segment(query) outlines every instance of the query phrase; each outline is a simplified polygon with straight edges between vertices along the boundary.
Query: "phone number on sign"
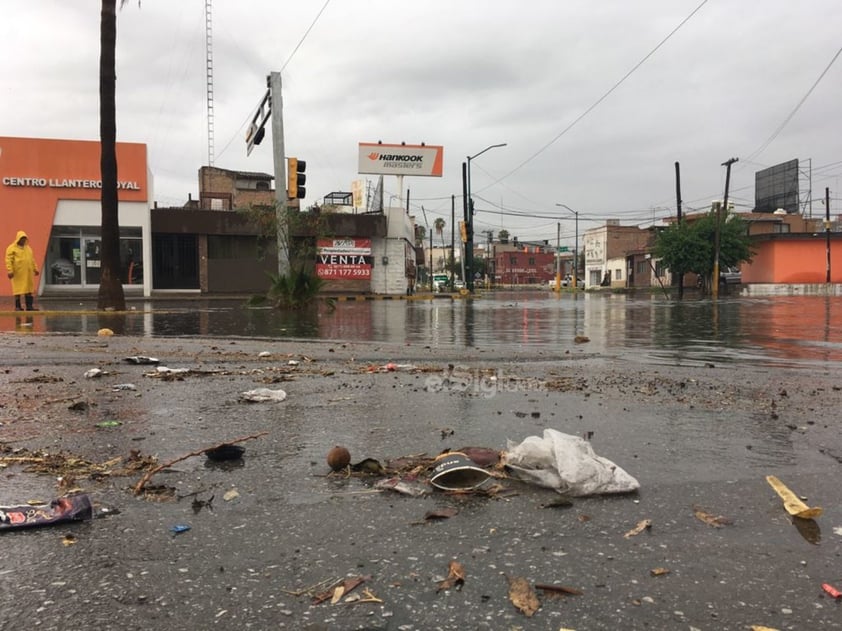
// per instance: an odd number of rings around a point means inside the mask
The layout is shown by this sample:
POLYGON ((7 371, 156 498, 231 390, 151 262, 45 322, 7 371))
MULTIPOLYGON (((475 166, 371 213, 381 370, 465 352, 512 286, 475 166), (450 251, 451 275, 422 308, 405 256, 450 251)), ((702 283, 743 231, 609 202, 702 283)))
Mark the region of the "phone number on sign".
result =
POLYGON ((317 268, 317 277, 324 279, 357 278, 359 279, 370 278, 371 272, 370 268, 325 266, 317 268))

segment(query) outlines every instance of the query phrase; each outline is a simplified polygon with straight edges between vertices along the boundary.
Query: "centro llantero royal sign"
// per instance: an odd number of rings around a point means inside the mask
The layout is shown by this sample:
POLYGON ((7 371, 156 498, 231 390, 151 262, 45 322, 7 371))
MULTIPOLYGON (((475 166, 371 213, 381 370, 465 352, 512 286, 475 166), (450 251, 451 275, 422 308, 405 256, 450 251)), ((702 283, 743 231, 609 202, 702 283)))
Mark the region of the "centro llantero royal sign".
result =
POLYGON ((372 143, 359 143, 358 156, 358 174, 429 176, 441 178, 443 170, 443 147, 431 145, 415 145, 372 143))
MULTIPOLYGON (((41 178, 33 177, 3 177, 1 181, 4 186, 13 187, 58 188, 69 188, 102 189, 102 180, 76 179, 41 178)), ((124 190, 135 190, 140 191, 141 189, 137 182, 133 181, 118 181, 117 188, 124 190)))

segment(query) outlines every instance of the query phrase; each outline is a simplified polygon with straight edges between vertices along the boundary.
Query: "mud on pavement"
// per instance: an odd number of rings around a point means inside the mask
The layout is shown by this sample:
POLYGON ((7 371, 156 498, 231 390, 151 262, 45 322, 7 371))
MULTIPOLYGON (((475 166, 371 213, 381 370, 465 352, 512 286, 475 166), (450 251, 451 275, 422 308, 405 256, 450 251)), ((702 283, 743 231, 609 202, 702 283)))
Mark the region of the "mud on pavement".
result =
POLYGON ((585 344, 578 353, 507 356, 486 348, 456 352, 418 346, 227 339, 160 339, 63 335, 0 335, 2 393, 0 399, 0 505, 23 504, 83 492, 94 501, 96 519, 0 533, 1 627, 136 629, 555 629, 795 629, 840 628, 839 605, 822 584, 841 588, 842 494, 837 483, 842 453, 835 412, 842 401, 842 385, 836 373, 726 364, 719 366, 642 365, 589 355, 585 344), (554 491, 501 476, 491 492, 405 494, 376 488, 379 475, 330 470, 325 457, 335 444, 348 448, 352 462, 434 457, 445 450, 471 446, 502 450, 547 428, 588 439, 596 453, 618 464, 641 482, 638 493, 565 498, 554 491), (248 436, 241 460, 214 462, 200 453, 157 471, 137 494, 138 482, 153 468, 221 443, 248 436), (823 515, 810 521, 792 518, 764 477, 774 475, 823 515), (251 403, 240 395, 260 389, 286 392, 283 400, 251 403), (131 363, 129 357, 157 359, 156 363, 131 363))

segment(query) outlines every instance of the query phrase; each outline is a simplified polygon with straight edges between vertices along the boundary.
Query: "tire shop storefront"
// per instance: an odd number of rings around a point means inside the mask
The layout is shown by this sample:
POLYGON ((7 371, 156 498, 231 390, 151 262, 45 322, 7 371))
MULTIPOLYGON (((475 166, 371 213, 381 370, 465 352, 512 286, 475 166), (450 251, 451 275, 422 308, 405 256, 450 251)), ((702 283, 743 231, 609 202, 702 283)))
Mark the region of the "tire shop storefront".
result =
MULTIPOLYGON (((40 272, 38 295, 60 295, 64 293, 97 293, 100 278, 101 212, 100 142, 90 141, 0 137, 0 236, 4 247, 12 242, 18 229, 27 232, 40 272)), ((144 262, 151 260, 150 197, 146 144, 117 143, 121 276, 126 294, 151 295, 151 277, 144 269, 144 262)), ((11 287, 1 283, 0 295, 10 295, 11 287)))

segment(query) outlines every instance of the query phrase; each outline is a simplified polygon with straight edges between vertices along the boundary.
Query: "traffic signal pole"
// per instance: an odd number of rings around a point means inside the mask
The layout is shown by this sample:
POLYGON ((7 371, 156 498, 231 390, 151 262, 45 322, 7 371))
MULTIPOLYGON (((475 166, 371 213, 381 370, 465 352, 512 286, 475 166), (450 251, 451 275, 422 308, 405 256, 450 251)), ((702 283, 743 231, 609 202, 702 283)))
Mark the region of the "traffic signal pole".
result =
POLYGON ((289 275, 290 269, 289 237, 287 220, 288 202, 286 187, 287 179, 285 171, 286 167, 283 121, 282 85, 280 72, 271 72, 269 76, 270 106, 272 114, 272 136, 276 210, 278 271, 279 276, 289 275))

